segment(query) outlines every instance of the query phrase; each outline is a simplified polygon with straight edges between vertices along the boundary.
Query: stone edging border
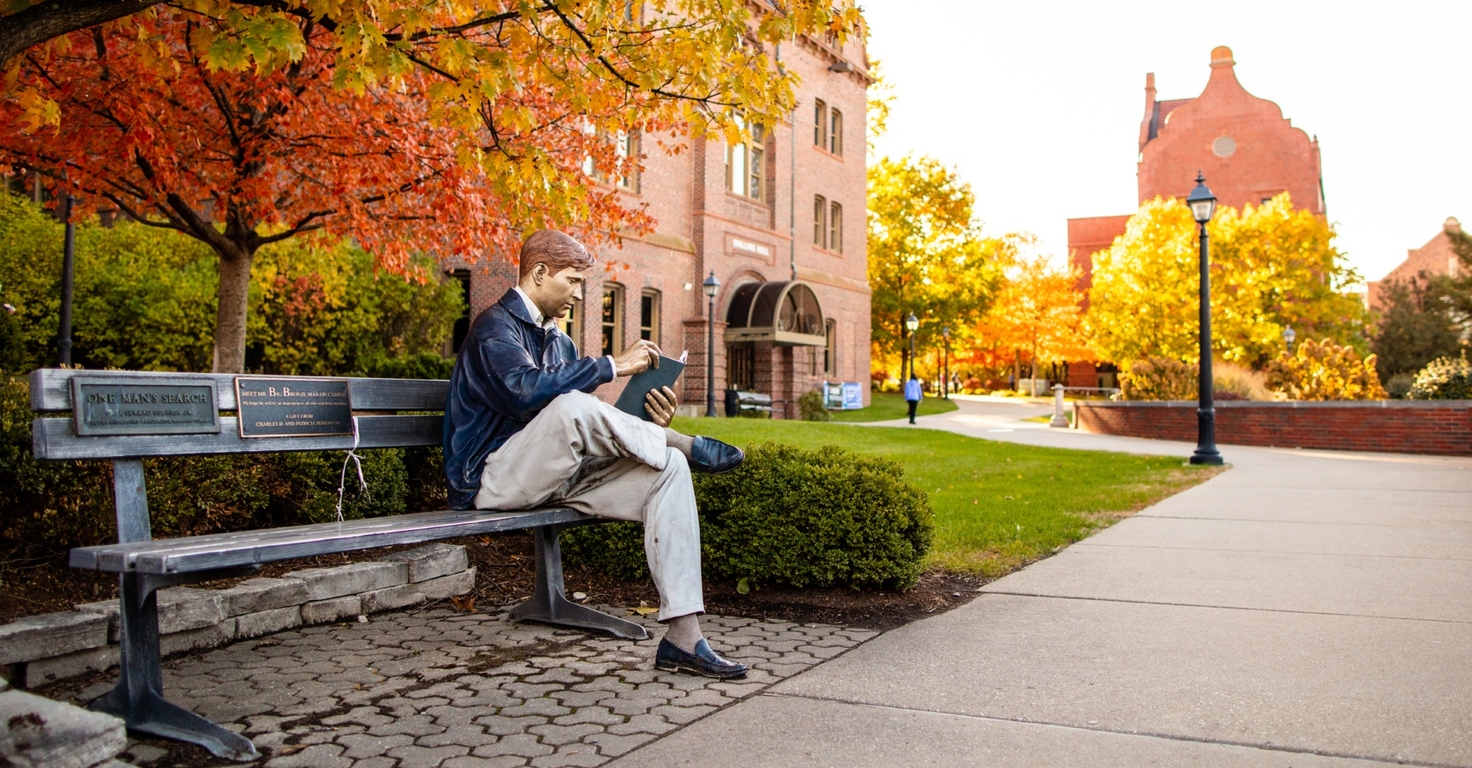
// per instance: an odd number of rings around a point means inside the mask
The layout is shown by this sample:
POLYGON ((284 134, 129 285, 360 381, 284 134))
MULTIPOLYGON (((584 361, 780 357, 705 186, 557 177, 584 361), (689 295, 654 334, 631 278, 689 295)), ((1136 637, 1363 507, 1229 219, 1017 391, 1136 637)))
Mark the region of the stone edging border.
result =
MULTIPOLYGON (((476 573, 463 546, 438 543, 390 554, 375 561, 294 571, 277 578, 253 578, 221 591, 182 586, 157 590, 162 655, 213 647, 301 626, 351 619, 365 620, 366 615, 465 594, 474 588, 476 573)), ((93 671, 104 671, 119 664, 119 602, 110 600, 79 605, 74 610, 25 617, 0 627, 0 679, 30 689, 93 671)))

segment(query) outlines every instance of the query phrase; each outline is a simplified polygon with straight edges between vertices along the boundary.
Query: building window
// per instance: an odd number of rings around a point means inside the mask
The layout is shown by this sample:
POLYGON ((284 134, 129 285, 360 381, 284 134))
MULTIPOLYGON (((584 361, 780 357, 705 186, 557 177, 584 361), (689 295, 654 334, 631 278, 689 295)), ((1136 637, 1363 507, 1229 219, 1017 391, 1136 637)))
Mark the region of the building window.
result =
POLYGON ((749 342, 728 345, 727 350, 728 369, 727 386, 732 389, 749 391, 755 389, 755 346, 749 342))
POLYGON ((814 138, 813 145, 820 147, 826 147, 827 143, 828 117, 828 111, 826 103, 820 99, 816 99, 814 103, 814 138))
POLYGON ((836 377, 837 373, 837 341, 836 322, 828 319, 825 329, 825 342, 823 372, 825 376, 836 377))
POLYGON ((658 291, 652 290, 646 290, 641 294, 640 307, 640 338, 658 345, 660 340, 660 295, 658 291))
POLYGON ((624 174, 616 177, 598 167, 592 154, 585 156, 582 165, 584 174, 604 183, 614 182, 618 187, 634 191, 638 191, 637 159, 639 155, 639 141, 637 133, 619 131, 611 135, 597 131, 591 124, 585 124, 581 130, 588 136, 597 136, 608 143, 613 149, 617 163, 626 170, 624 174), (631 158, 635 164, 630 167, 631 158))
POLYGON ((621 351, 623 324, 623 287, 616 284, 607 283, 603 286, 602 299, 602 354, 607 355, 616 355, 621 351))
POLYGON ((828 240, 828 248, 837 253, 842 253, 842 206, 834 201, 830 206, 828 240))
POLYGON ((843 120, 841 112, 834 108, 830 112, 829 151, 836 155, 842 156, 843 152, 843 144, 842 140, 843 130, 843 120))
POLYGON ((827 201, 822 195, 814 197, 813 244, 820 249, 826 247, 827 225, 827 212, 828 208, 827 201))
POLYGON ((637 192, 639 188, 637 161, 639 154, 639 137, 637 133, 631 132, 619 132, 614 139, 615 150, 620 165, 626 169, 625 173, 617 179, 617 187, 637 192))
POLYGON ((765 131, 762 125, 751 125, 750 138, 746 143, 727 146, 726 180, 729 191, 759 200, 763 200, 765 185, 765 131))

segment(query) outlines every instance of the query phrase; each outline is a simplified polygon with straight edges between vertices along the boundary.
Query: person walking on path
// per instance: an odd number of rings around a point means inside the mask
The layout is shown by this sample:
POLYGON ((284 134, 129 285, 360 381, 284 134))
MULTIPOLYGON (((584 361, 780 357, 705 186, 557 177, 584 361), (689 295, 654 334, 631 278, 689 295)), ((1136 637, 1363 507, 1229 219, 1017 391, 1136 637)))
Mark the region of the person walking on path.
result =
POLYGON ((922 388, 920 383, 913 373, 904 385, 904 396, 908 406, 909 423, 913 425, 915 422, 919 403, 923 396, 922 388))

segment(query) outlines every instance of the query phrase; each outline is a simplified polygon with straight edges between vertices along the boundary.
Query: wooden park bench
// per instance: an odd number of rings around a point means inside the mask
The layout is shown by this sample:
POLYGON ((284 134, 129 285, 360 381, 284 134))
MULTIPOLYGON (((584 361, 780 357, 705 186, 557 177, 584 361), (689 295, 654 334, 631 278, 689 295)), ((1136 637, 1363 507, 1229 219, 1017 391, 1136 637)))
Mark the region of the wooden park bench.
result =
POLYGON ((152 373, 42 369, 30 374, 34 456, 39 460, 111 460, 119 543, 71 550, 70 566, 120 574, 121 656, 118 684, 91 707, 120 717, 134 730, 202 745, 218 756, 244 761, 260 757, 249 740, 168 701, 163 694, 156 590, 173 585, 249 574, 263 563, 526 528, 535 530, 536 584, 532 598, 511 610, 511 618, 605 631, 624 638, 646 639, 642 626, 571 602, 565 598, 558 535, 566 527, 598 521, 566 507, 513 512, 448 510, 172 539, 152 539, 142 458, 171 456, 440 446, 448 381, 356 378, 323 380, 303 377, 256 377, 221 374, 152 373), (240 398, 250 410, 244 437, 238 420, 237 383, 248 396, 240 398), (267 384, 289 390, 279 399, 263 398, 267 384), (313 410, 311 395, 329 398, 315 413, 290 413, 313 410), (331 418, 337 418, 338 434, 300 434, 333 430, 331 418), (280 415, 281 421, 261 420, 261 413, 280 415))

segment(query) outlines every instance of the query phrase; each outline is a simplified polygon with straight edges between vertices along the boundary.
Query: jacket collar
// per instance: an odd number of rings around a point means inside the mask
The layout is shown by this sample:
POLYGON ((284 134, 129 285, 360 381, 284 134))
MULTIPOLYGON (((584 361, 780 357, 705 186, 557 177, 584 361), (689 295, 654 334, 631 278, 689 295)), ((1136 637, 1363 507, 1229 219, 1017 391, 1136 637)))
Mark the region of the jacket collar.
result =
POLYGON ((526 302, 514 287, 507 291, 499 301, 507 311, 519 320, 533 327, 539 327, 535 318, 531 315, 526 302))

